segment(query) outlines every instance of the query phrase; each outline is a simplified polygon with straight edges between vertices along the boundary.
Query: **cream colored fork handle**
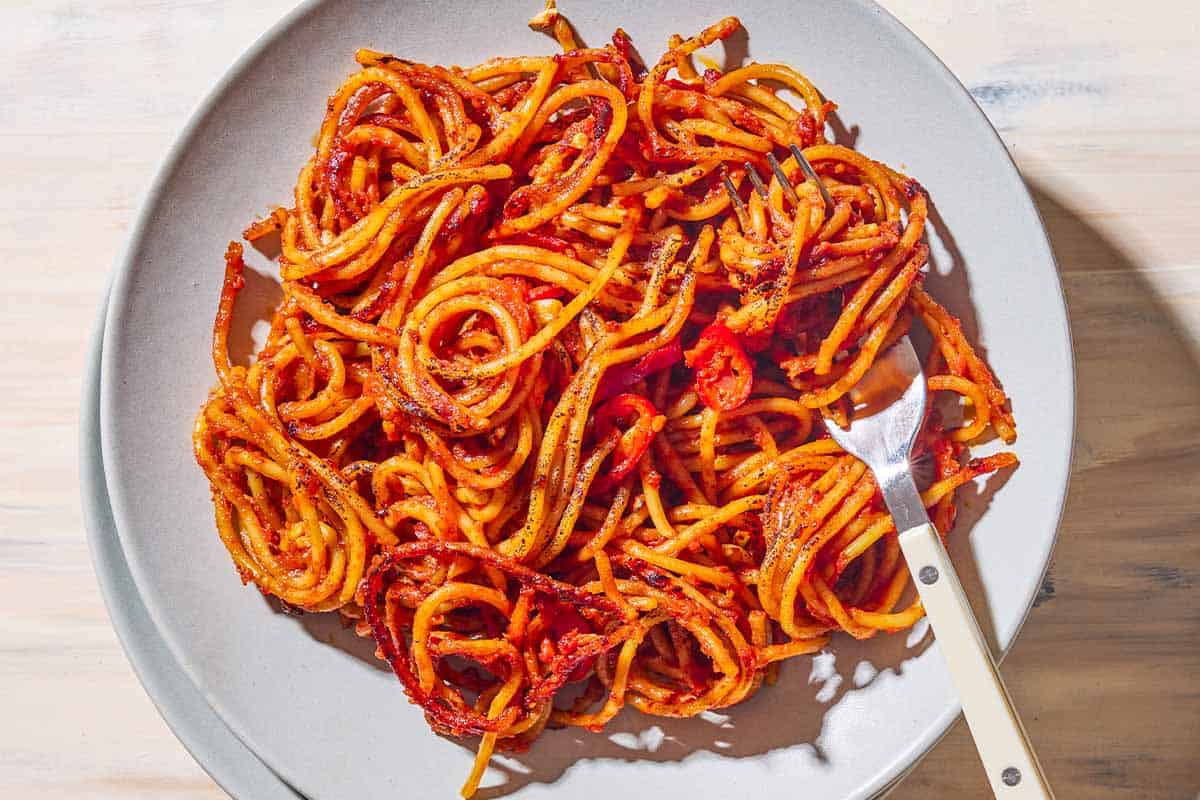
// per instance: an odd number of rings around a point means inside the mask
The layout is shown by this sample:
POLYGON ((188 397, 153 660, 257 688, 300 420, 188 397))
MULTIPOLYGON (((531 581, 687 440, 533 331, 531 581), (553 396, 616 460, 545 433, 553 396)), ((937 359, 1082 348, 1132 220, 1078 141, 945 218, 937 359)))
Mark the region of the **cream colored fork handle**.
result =
POLYGON ((961 701, 963 711, 995 796, 1001 800, 1053 799, 1053 795, 999 673, 945 549, 933 525, 925 524, 907 530, 899 536, 900 545, 912 573, 927 615, 961 701))

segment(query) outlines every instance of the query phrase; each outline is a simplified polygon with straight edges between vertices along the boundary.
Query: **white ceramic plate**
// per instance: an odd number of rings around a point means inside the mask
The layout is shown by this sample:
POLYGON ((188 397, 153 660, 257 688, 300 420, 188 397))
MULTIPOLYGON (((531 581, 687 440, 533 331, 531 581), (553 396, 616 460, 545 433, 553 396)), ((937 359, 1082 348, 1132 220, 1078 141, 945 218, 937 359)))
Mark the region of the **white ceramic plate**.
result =
MULTIPOLYGON (((492 2, 451 13, 442 2, 380 2, 314 3, 297 10, 240 60, 205 103, 169 157, 145 205, 117 272, 104 333, 99 410, 104 471, 114 524, 134 585, 119 583, 113 591, 143 605, 177 664, 241 741, 294 788, 313 798, 391 798, 418 787, 421 796, 453 796, 472 759, 468 747, 432 735, 391 676, 370 658, 370 648, 325 618, 276 615, 256 591, 242 588, 213 530, 207 486, 190 458, 190 420, 213 379, 207 346, 225 243, 274 202, 285 202, 320 119, 325 97, 353 68, 352 50, 365 45, 436 63, 471 63, 497 53, 549 52, 553 44, 523 26, 538 2, 492 2)), ((1002 649, 1009 647, 1033 599, 1049 556, 1066 487, 1073 423, 1072 369, 1065 314, 1053 260, 1036 212, 1002 144, 961 86, 911 34, 875 5, 810 1, 789 4, 786 14, 766 0, 736 4, 751 34, 730 52, 795 64, 841 105, 841 119, 859 134, 856 147, 912 173, 930 190, 940 214, 930 285, 981 343, 1012 397, 1022 437, 1016 448, 1024 464, 993 497, 998 480, 967 493, 953 552, 978 612, 1002 649)), ((559 731, 543 737, 528 755, 504 759, 486 778, 484 795, 587 797, 622 792, 677 798, 726 797, 755 786, 781 796, 799 789, 821 798, 868 798, 881 790, 933 744, 959 711, 935 645, 919 633, 860 643, 841 638, 818 658, 788 665, 780 684, 724 715, 676 722, 623 713, 603 735, 559 731)), ((709 0, 656 10, 625 0, 566 8, 587 42, 602 42, 618 23, 648 55, 659 51, 669 32, 692 32, 732 10, 732 3, 709 0)), ((248 350, 250 319, 265 315, 273 301, 271 267, 264 259, 244 303, 234 344, 248 350)))

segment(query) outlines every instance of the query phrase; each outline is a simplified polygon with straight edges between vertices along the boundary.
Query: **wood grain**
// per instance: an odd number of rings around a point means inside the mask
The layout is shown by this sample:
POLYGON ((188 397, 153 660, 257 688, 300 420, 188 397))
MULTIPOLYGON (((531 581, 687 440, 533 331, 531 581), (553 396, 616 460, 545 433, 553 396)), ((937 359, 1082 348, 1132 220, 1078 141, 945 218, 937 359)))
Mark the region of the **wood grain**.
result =
MULTIPOLYGON (((1200 407, 1200 193, 1200 78, 1194 66, 1199 17, 1183 2, 1052 4, 1021 0, 891 0, 887 6, 948 62, 994 121, 1030 184, 1052 237, 1066 291, 1077 361, 1078 423, 1073 482, 1052 570, 1034 614, 1002 668, 1060 798, 1197 798, 1200 793, 1200 407)), ((64 800, 224 797, 170 733, 139 686, 113 635, 92 576, 78 502, 77 409, 87 330, 108 272, 156 164, 200 97, 240 52, 291 5, 284 0, 252 3, 131 0, 11 2, 0 5, 0 29, 10 32, 0 70, 0 260, 5 281, 0 318, 0 448, 0 777, 0 797, 64 800)), ((960 723, 893 795, 896 800, 988 797, 969 738, 960 723)))

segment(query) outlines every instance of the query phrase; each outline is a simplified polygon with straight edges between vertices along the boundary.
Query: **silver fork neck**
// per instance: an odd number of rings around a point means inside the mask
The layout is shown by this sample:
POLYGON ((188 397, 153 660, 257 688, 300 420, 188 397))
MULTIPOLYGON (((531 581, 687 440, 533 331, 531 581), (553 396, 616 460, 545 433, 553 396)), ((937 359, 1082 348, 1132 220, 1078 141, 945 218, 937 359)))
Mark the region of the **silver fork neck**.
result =
POLYGON ((887 465, 881 468, 873 468, 885 502, 893 518, 898 532, 902 532, 930 522, 919 493, 915 484, 909 464, 906 459, 903 463, 887 465))

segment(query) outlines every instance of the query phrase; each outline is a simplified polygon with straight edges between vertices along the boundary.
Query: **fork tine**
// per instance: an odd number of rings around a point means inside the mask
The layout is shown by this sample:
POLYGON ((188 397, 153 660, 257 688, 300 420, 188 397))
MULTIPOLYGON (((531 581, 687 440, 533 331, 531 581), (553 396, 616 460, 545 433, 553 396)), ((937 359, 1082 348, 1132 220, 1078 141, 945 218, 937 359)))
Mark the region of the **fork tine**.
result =
POLYGON ((751 181, 756 192, 763 201, 767 201, 769 197, 768 191, 751 162, 746 161, 743 165, 747 172, 748 177, 751 181))
POLYGON ((825 205, 825 212, 827 216, 832 212, 834 206, 834 202, 828 191, 811 165, 803 154, 802 150, 797 145, 793 144, 788 147, 806 177, 814 183, 818 189, 825 205))
POLYGON ((798 196, 774 154, 768 152, 767 160, 776 178, 780 184, 784 193, 793 206, 799 206, 800 200, 798 196))
POLYGON ((724 188, 730 199, 741 226, 744 231, 748 231, 750 227, 750 223, 747 210, 742 200, 738 194, 737 190, 727 172, 722 178, 724 188))

